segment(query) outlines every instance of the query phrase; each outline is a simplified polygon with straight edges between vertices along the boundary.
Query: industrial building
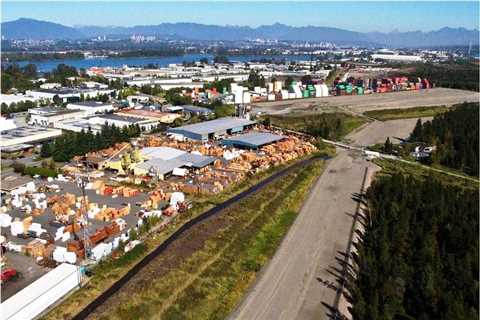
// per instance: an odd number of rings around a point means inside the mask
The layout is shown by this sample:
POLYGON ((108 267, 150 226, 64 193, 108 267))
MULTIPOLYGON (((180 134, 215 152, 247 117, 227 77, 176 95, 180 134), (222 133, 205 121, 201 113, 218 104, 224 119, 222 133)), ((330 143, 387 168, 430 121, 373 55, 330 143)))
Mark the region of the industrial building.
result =
POLYGON ((0 142, 0 147, 7 147, 22 144, 49 140, 62 135, 62 131, 58 129, 30 126, 25 126, 14 129, 3 131, 2 134, 2 138, 0 142))
POLYGON ((184 113, 188 113, 192 115, 204 117, 208 117, 214 114, 214 111, 210 109, 203 107, 196 106, 192 105, 183 105, 185 106, 181 106, 184 113))
POLYGON ((150 119, 150 120, 168 124, 173 123, 177 118, 181 118, 181 115, 174 113, 161 112, 157 111, 153 111, 142 109, 131 109, 125 110, 125 109, 117 113, 119 115, 123 115, 125 116, 146 119, 150 119))
POLYGON ((281 135, 274 134, 267 132, 252 132, 244 134, 238 135, 222 140, 221 143, 223 145, 246 149, 257 149, 265 145, 273 143, 285 139, 285 137, 281 135))
POLYGON ((52 126, 61 121, 68 120, 81 119, 86 115, 85 111, 81 110, 73 110, 61 108, 51 107, 43 107, 39 108, 33 108, 28 110, 30 117, 29 124, 47 127, 52 126))
POLYGON ((186 152, 178 149, 167 147, 152 147, 142 149, 141 153, 143 157, 147 159, 146 161, 138 164, 134 167, 134 174, 143 176, 148 175, 156 177, 163 180, 169 174, 184 176, 189 168, 199 169, 205 167, 215 161, 215 157, 205 156, 195 153, 186 152))
POLYGON ((66 108, 72 110, 80 110, 84 111, 86 115, 91 115, 99 113, 103 113, 110 112, 114 110, 114 107, 112 103, 105 103, 94 101, 86 101, 82 102, 78 102, 72 103, 67 104, 66 108))
POLYGON ((168 129, 166 134, 178 140, 195 140, 206 141, 210 139, 217 139, 229 134, 242 132, 255 124, 255 122, 247 119, 232 117, 223 118, 212 120, 194 124, 168 129))
POLYGON ((142 117, 136 117, 117 114, 108 114, 104 115, 93 117, 89 119, 89 123, 96 125, 104 125, 102 124, 114 125, 121 128, 121 127, 133 125, 138 125, 144 131, 149 131, 161 123, 161 121, 157 119, 152 120, 148 118, 142 117))

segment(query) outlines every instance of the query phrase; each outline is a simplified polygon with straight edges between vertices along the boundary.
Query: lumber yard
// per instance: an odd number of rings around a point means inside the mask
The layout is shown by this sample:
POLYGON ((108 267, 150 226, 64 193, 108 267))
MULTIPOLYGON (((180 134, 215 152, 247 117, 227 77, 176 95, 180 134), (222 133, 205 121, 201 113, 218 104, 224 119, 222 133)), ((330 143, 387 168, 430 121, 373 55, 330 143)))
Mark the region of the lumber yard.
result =
POLYGON ((206 140, 165 133, 145 135, 98 151, 89 152, 63 164, 56 176, 47 178, 39 176, 28 177, 14 172, 2 172, 2 201, 0 210, 2 282, 2 309, 6 310, 5 319, 18 319, 35 318, 64 295, 86 283, 93 266, 106 259, 115 259, 133 250, 147 237, 153 236, 148 232, 152 226, 160 232, 178 216, 189 210, 197 197, 213 196, 262 171, 314 153, 316 149, 309 137, 303 136, 264 126, 253 121, 233 117, 220 119, 226 125, 221 128, 212 120, 196 124, 196 129, 207 134, 206 140))

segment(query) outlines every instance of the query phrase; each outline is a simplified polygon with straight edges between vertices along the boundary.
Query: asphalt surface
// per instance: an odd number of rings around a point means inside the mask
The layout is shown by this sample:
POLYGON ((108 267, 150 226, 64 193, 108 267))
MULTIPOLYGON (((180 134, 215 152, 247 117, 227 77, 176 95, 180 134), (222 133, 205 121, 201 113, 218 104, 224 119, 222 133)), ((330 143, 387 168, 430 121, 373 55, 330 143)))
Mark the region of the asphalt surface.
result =
MULTIPOLYGON (((313 188, 298 216, 270 263, 262 270, 256 282, 237 309, 231 314, 230 319, 278 319, 331 319, 332 311, 336 296, 337 276, 341 268, 337 259, 343 260, 347 250, 357 204, 351 197, 360 191, 366 167, 370 173, 365 182, 365 189, 370 183, 372 174, 380 169, 377 166, 365 160, 358 151, 339 150, 336 157, 328 161, 326 169, 313 188)), ((407 119, 382 122, 372 122, 346 138, 357 145, 366 145, 383 141, 389 136, 406 137, 414 127, 416 120, 407 119)), ((348 304, 340 298, 339 310, 345 312, 348 304)))
POLYGON ((12 268, 16 269, 20 276, 16 279, 8 281, 1 285, 1 293, 0 297, 2 302, 6 300, 24 288, 28 285, 32 283, 51 270, 51 269, 37 265, 38 264, 34 263, 32 258, 22 254, 18 254, 13 252, 7 252, 6 255, 7 261, 6 268, 12 268))

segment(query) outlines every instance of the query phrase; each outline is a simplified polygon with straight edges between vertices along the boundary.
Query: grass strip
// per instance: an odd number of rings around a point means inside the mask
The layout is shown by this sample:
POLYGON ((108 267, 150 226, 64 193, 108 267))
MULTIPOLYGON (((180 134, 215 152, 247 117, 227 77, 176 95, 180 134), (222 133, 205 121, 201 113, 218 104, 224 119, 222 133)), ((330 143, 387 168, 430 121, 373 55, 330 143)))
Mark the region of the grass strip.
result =
POLYGON ((438 114, 446 112, 449 108, 445 106, 435 106, 431 107, 417 107, 409 108, 387 109, 367 111, 363 115, 382 121, 401 119, 417 118, 428 117, 432 117, 438 114))

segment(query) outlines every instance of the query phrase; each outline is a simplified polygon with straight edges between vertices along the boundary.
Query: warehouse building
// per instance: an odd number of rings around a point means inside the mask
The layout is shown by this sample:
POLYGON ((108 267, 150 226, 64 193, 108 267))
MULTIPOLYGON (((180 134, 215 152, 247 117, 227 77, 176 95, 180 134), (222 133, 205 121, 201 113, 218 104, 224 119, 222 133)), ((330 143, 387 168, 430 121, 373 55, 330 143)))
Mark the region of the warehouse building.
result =
POLYGON ((285 137, 281 135, 274 134, 267 132, 253 132, 234 136, 227 139, 222 140, 221 143, 223 145, 246 149, 257 149, 265 145, 273 143, 285 139, 285 137))
POLYGON ((99 116, 93 117, 89 119, 89 123, 93 125, 100 125, 107 124, 111 126, 114 125, 121 128, 125 126, 137 125, 144 131, 149 131, 159 125, 161 121, 157 119, 153 120, 148 118, 140 117, 136 117, 117 114, 107 114, 99 116))
POLYGON ((227 117, 209 121, 168 129, 166 134, 178 140, 195 140, 206 141, 212 139, 218 139, 228 134, 239 133, 253 126, 256 122, 247 119, 231 117, 227 117))
POLYGON ((87 115, 92 115, 98 113, 103 113, 110 112, 114 110, 114 107, 112 103, 105 103, 94 101, 86 101, 82 102, 78 102, 72 103, 67 104, 66 108, 72 110, 80 110, 84 111, 87 115))
POLYGON ((134 174, 142 176, 148 175, 156 177, 163 180, 169 175, 176 175, 183 176, 187 173, 188 169, 200 169, 209 165, 215 161, 215 157, 205 156, 199 154, 186 152, 178 149, 167 147, 149 147, 141 150, 141 154, 143 158, 147 159, 146 161, 138 164, 134 167, 134 174))
POLYGON ((0 141, 0 147, 8 147, 23 144, 37 142, 50 140, 54 138, 62 135, 62 131, 58 129, 30 126, 26 126, 4 131, 2 133, 2 138, 0 141))
POLYGON ((142 109, 124 109, 117 113, 119 115, 123 115, 131 117, 144 118, 150 119, 150 120, 168 124, 173 123, 176 119, 181 118, 181 115, 174 113, 161 112, 157 111, 153 111, 142 109))
POLYGON ((42 107, 40 108, 33 108, 28 110, 30 117, 29 124, 47 127, 52 126, 61 121, 81 119, 86 116, 85 111, 81 110, 71 110, 62 108, 50 107, 42 107))

